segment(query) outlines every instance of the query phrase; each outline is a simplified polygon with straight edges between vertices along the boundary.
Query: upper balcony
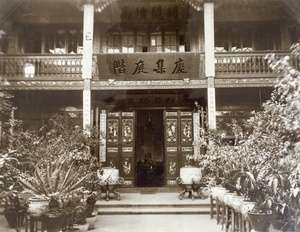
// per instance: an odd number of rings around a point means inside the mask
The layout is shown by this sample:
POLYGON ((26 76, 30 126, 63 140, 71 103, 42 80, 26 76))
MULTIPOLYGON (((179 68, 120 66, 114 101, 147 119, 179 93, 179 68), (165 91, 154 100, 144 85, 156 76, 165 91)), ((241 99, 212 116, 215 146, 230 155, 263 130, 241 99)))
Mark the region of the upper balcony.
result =
MULTIPOLYGON (((205 57, 203 53, 189 53, 145 53, 121 54, 95 54, 93 58, 93 65, 92 69, 93 75, 93 81, 97 82, 106 81, 112 79, 116 81, 129 81, 146 80, 150 81, 157 80, 175 81, 182 80, 205 80, 205 57)), ((20 55, 0 55, 0 86, 5 86, 4 82, 24 82, 37 81, 41 82, 54 81, 68 81, 77 82, 82 81, 82 55, 53 55, 24 54, 20 55)), ((257 52, 231 53, 228 52, 224 53, 215 53, 215 78, 219 80, 231 80, 242 79, 246 81, 251 79, 262 78, 271 79, 275 80, 276 74, 269 68, 267 60, 265 60, 266 52, 257 52)), ((277 59, 291 54, 287 52, 275 52, 277 59)), ((299 67, 299 61, 293 56, 291 60, 293 66, 298 69, 299 67)))

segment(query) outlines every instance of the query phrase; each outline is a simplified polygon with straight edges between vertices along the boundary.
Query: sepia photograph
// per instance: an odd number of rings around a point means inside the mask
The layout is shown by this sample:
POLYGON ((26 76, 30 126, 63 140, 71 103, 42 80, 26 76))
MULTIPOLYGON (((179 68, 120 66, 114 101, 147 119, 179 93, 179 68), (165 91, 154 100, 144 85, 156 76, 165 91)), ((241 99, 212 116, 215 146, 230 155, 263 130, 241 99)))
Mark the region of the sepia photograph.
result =
POLYGON ((300 232, 300 0, 0 0, 0 232, 252 232, 300 232))

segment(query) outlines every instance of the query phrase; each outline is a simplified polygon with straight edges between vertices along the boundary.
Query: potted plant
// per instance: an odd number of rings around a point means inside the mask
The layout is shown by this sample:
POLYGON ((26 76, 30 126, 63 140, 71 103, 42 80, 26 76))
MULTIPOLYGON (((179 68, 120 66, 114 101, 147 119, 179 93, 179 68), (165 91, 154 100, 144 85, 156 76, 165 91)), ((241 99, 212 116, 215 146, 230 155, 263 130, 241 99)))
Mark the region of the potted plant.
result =
POLYGON ((5 207, 3 212, 6 219, 9 225, 14 228, 18 231, 22 225, 28 208, 28 202, 24 198, 20 197, 18 189, 16 182, 16 177, 20 171, 15 166, 20 162, 13 156, 16 151, 9 151, 4 154, 0 154, 0 198, 1 202, 4 202, 4 207, 5 207))
POLYGON ((88 230, 94 229, 94 228, 97 218, 98 212, 96 208, 95 210, 95 205, 98 199, 100 199, 101 192, 100 194, 99 191, 85 191, 84 197, 86 204, 86 219, 89 225, 88 230))
POLYGON ((66 211, 66 219, 64 222, 63 227, 63 231, 69 232, 73 231, 80 232, 85 232, 89 229, 89 225, 86 219, 87 218, 87 214, 86 209, 87 209, 86 204, 83 197, 83 191, 76 191, 63 198, 63 207, 66 211))
MULTIPOLYGON (((24 173, 19 177, 19 181, 22 186, 29 192, 33 194, 38 198, 42 198, 51 199, 50 203, 50 212, 46 213, 46 209, 43 213, 42 211, 43 219, 44 220, 50 219, 52 223, 45 222, 45 226, 54 224, 57 225, 62 224, 63 220, 61 219, 66 214, 58 207, 62 204, 62 200, 69 196, 74 192, 83 191, 82 188, 83 181, 88 178, 91 174, 86 174, 85 176, 81 176, 75 169, 73 165, 66 167, 67 166, 64 161, 57 159, 50 163, 45 166, 41 165, 36 165, 34 176, 24 173), (57 218, 57 222, 53 224, 54 218, 57 218)), ((53 227, 46 229, 52 231, 53 227)))

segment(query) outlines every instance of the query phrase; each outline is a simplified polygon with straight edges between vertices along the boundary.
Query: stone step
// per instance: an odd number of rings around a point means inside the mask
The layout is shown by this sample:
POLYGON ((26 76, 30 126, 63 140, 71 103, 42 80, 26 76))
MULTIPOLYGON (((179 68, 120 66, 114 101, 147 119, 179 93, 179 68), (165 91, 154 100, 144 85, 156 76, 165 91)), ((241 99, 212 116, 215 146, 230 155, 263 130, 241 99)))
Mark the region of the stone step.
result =
POLYGON ((170 192, 161 192, 153 194, 148 194, 134 193, 120 193, 121 198, 120 202, 111 194, 108 202, 103 198, 95 204, 99 214, 106 215, 117 214, 210 214, 210 203, 209 198, 203 199, 195 197, 195 200, 193 200, 187 196, 181 200, 178 199, 178 193, 170 192))
POLYGON ((161 206, 159 207, 143 206, 141 207, 116 207, 98 208, 98 214, 101 215, 106 215, 137 214, 209 214, 210 212, 209 207, 202 208, 196 207, 165 207, 161 206))

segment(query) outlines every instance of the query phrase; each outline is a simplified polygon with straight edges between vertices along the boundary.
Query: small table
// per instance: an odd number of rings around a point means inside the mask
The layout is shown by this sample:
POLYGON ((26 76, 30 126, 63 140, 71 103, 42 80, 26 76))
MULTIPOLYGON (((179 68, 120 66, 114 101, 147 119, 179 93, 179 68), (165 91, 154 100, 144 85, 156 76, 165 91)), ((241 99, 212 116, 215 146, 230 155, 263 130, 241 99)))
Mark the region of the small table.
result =
POLYGON ((104 183, 106 184, 101 184, 101 192, 104 192, 105 193, 105 197, 106 201, 109 201, 109 194, 112 193, 116 196, 117 200, 121 200, 120 193, 116 191, 116 187, 122 184, 123 182, 124 184, 124 179, 120 177, 118 183, 119 184, 111 184, 108 182, 104 183))
POLYGON ((45 231, 44 225, 43 225, 41 217, 33 216, 29 214, 31 213, 27 213, 25 219, 25 232, 41 232, 45 231))
POLYGON ((193 199, 194 201, 195 197, 194 193, 197 192, 198 196, 203 197, 202 188, 206 185, 199 183, 201 184, 194 184, 196 183, 190 184, 183 184, 182 180, 179 176, 176 180, 177 184, 181 186, 183 189, 183 190, 179 192, 179 199, 182 200, 186 192, 187 192, 189 193, 189 197, 193 199))

